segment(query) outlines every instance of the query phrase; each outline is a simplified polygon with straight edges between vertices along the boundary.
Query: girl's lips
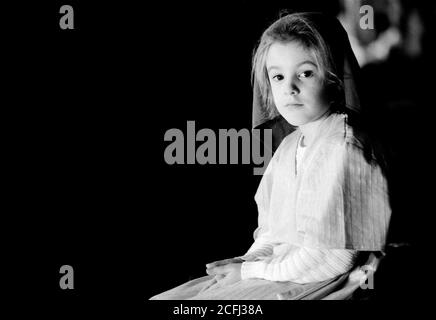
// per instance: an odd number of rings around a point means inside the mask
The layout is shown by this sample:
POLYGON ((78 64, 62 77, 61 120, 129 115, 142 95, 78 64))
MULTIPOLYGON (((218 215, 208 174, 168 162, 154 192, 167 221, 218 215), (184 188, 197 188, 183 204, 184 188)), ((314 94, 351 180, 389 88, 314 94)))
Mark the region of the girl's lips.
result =
POLYGON ((300 107, 304 105, 300 103, 299 103, 289 103, 284 106, 289 107, 300 107))

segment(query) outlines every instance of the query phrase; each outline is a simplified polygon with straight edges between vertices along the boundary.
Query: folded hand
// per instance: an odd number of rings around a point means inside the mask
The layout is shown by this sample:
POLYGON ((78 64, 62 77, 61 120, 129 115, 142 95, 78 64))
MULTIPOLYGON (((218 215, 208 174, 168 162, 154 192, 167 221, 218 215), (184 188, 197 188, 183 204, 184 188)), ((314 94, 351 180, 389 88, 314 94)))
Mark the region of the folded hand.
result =
POLYGON ((242 263, 229 263, 231 264, 220 265, 222 266, 218 266, 211 268, 209 268, 205 271, 210 275, 216 275, 216 278, 218 282, 218 284, 223 285, 228 285, 232 284, 241 280, 241 271, 242 263))

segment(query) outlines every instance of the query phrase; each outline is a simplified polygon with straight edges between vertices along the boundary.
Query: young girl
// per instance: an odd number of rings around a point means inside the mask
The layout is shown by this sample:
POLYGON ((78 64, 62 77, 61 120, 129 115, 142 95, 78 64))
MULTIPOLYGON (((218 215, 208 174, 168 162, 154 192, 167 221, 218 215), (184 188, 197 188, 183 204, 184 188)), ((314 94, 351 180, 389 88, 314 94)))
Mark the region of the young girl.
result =
POLYGON ((254 126, 267 124, 274 129, 276 139, 289 132, 290 127, 299 127, 283 139, 275 153, 261 181, 255 197, 258 208, 258 227, 254 233, 255 242, 244 256, 214 262, 206 265, 208 276, 196 279, 156 296, 151 299, 294 299, 341 298, 332 291, 353 280, 351 271, 359 266, 359 257, 364 252, 383 252, 391 213, 385 177, 380 165, 381 159, 371 142, 359 115, 360 105, 355 82, 358 68, 345 31, 337 20, 318 13, 298 13, 282 17, 268 28, 263 34, 253 60, 254 110, 254 126))

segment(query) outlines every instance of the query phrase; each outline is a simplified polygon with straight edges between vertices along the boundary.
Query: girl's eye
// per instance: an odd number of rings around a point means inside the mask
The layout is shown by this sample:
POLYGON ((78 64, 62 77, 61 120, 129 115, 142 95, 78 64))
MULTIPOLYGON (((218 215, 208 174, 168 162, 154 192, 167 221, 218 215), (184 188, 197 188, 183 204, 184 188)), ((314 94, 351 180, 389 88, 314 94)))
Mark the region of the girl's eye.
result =
POLYGON ((314 74, 314 72, 309 70, 307 71, 305 71, 299 74, 298 77, 301 78, 309 78, 313 76, 314 74))
POLYGON ((278 75, 273 76, 272 79, 276 81, 280 81, 284 79, 283 75, 278 74, 278 75))

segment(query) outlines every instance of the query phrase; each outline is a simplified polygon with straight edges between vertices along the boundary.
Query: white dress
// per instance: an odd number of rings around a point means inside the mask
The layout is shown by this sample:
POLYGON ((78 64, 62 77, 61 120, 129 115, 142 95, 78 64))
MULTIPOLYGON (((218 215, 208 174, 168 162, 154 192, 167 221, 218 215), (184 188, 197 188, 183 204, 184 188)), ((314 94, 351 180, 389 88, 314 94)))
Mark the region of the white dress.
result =
POLYGON ((205 299, 209 300, 232 299, 240 300, 257 299, 277 299, 282 296, 288 299, 327 299, 331 297, 340 298, 344 296, 333 291, 347 283, 346 295, 359 286, 356 280, 351 281, 348 276, 350 272, 358 272, 359 266, 351 270, 350 266, 341 273, 320 281, 305 283, 298 283, 286 280, 287 275, 293 272, 286 263, 292 255, 292 247, 306 248, 318 252, 357 250, 362 251, 383 251, 390 217, 390 211, 386 181, 378 165, 366 159, 359 143, 346 123, 346 116, 334 114, 326 118, 319 127, 313 143, 307 148, 298 147, 301 137, 301 131, 297 130, 285 138, 271 160, 259 186, 255 197, 259 213, 258 227, 254 233, 255 241, 245 255, 240 257, 245 260, 241 270, 243 280, 228 286, 217 285, 213 276, 207 276, 192 280, 175 288, 155 296, 151 299, 205 299))

